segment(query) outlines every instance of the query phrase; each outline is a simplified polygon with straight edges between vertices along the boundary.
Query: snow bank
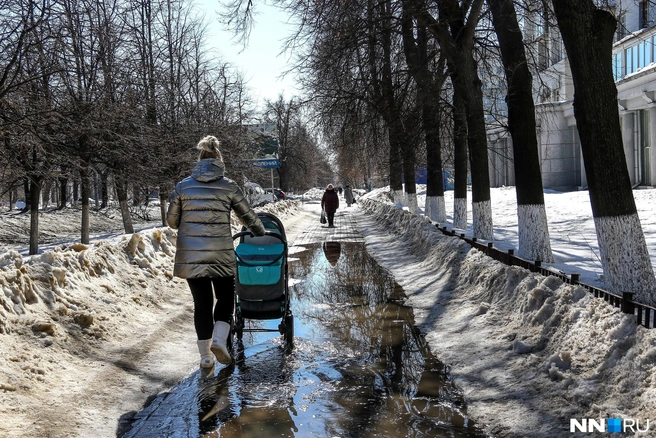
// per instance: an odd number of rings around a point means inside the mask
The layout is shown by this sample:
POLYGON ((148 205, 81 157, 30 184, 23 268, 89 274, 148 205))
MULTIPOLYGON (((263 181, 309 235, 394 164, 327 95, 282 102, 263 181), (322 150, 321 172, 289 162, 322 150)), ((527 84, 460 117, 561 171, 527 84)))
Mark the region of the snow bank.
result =
POLYGON ((368 194, 358 204, 389 232, 388 237, 369 234, 367 238, 368 248, 381 264, 391 270, 397 281, 405 290, 417 320, 434 354, 449 365, 456 382, 464 391, 470 414, 480 422, 487 424, 489 432, 504 436, 517 436, 550 437, 569 434, 569 418, 635 418, 644 420, 656 417, 656 383, 653 376, 656 371, 656 332, 636 325, 633 317, 622 314, 618 309, 593 296, 580 287, 566 284, 556 277, 544 277, 521 268, 507 266, 489 258, 460 239, 444 235, 424 217, 411 214, 394 206, 384 192, 368 194))
POLYGON ((149 291, 148 280, 161 275, 171 279, 169 266, 174 249, 174 233, 170 230, 158 228, 108 241, 101 241, 92 245, 75 244, 33 256, 24 259, 18 252, 12 250, 0 256, 0 285, 4 292, 0 297, 0 333, 20 332, 25 325, 38 324, 48 327, 48 334, 67 333, 73 325, 102 334, 102 324, 93 324, 95 315, 114 310, 125 300, 153 300, 145 293, 149 291), (123 273, 131 273, 136 288, 126 288, 125 282, 118 276, 113 275, 117 270, 123 273), (118 290, 126 291, 127 296, 117 295, 118 290))
MULTIPOLYGON (((94 291, 90 296, 101 302, 108 302, 107 293, 115 292, 118 288, 111 284, 118 281, 123 274, 132 271, 140 284, 159 276, 169 279, 173 278, 171 270, 177 231, 160 227, 87 245, 77 243, 47 251, 41 254, 23 258, 16 250, 10 250, 0 255, 0 286, 4 290, 0 297, 0 333, 10 333, 12 324, 53 311, 70 316, 58 320, 56 325, 62 325, 81 312, 76 294, 83 294, 86 300, 90 289, 94 291), (101 289, 96 288, 99 281, 101 289), (117 270, 121 274, 114 276, 117 270)), ((268 204, 256 210, 282 216, 292 214, 298 209, 298 200, 268 204)), ((241 230, 241 223, 231 214, 231 225, 233 234, 241 230)), ((141 289, 149 287, 142 285, 141 289)))

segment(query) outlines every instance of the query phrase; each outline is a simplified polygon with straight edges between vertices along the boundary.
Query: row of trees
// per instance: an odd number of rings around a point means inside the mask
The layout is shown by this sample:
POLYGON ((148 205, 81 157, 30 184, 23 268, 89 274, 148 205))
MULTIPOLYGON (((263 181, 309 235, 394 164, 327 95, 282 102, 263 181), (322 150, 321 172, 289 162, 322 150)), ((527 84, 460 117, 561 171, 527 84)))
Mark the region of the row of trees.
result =
MULTIPOLYGON (((30 254, 38 252, 38 208, 42 188, 55 182, 62 189, 58 198, 61 208, 71 201, 69 187, 74 184, 74 196, 79 198, 82 210, 81 241, 88 244, 91 178, 103 180, 105 200, 109 189, 113 192, 120 207, 126 232, 134 232, 128 202, 144 187, 159 187, 163 221, 167 196, 176 181, 188 173, 197 156, 193 146, 205 135, 212 134, 222 139, 222 150, 231 176, 239 181, 238 163, 249 154, 244 125, 255 122, 258 114, 241 74, 206 48, 206 25, 189 2, 180 0, 0 0, 0 168, 0 194, 15 201, 18 186, 24 192, 31 219, 30 254)), ((306 169, 319 168, 324 159, 315 136, 310 133, 300 111, 296 110, 287 118, 285 152, 291 156, 297 149, 306 169)), ((289 159, 280 175, 294 174, 295 159, 289 159)), ((286 102, 267 102, 268 110, 275 120, 274 109, 286 102)))
MULTIPOLYGON (((634 291, 643 302, 654 302, 654 276, 633 199, 621 143, 611 58, 612 37, 617 22, 604 2, 556 0, 355 0, 337 3, 278 0, 278 4, 300 18, 298 31, 287 43, 297 49, 297 70, 325 140, 334 147, 343 180, 361 180, 380 173, 382 162, 395 200, 417 210, 414 173, 417 162, 425 162, 428 168, 427 211, 433 220, 445 221, 441 163, 448 160, 456 171, 454 226, 466 228, 467 180, 471 174, 474 237, 493 240, 489 182, 485 91, 494 72, 483 66, 502 66, 505 78, 507 117, 502 118, 513 139, 519 226, 519 256, 546 261, 552 260, 538 159, 531 65, 523 32, 533 17, 559 27, 570 60, 575 88, 574 104, 604 270, 612 291, 634 291)), ((0 124, 4 185, 8 190, 24 181, 31 205, 32 234, 30 253, 38 251, 38 198, 44 181, 56 175, 62 182, 73 177, 79 181, 82 207, 81 242, 89 242, 89 180, 93 172, 112 177, 127 232, 132 231, 127 200, 132 186, 159 187, 163 199, 194 159, 193 146, 199 138, 211 132, 224 140, 224 155, 229 166, 247 156, 243 124, 254 119, 254 110, 244 82, 229 64, 216 62, 205 49, 204 26, 188 3, 179 0, 0 0, 0 124)), ((282 99, 267 104, 265 120, 279 123, 282 167, 279 171, 281 186, 305 186, 327 176, 328 162, 305 121, 304 105, 282 99)), ((253 3, 237 1, 226 16, 239 29, 247 29, 253 3)))
MULTIPOLYGON (((445 222, 442 177, 442 163, 448 159, 455 170, 455 197, 454 226, 466 229, 467 179, 470 174, 474 237, 493 241, 486 128, 490 114, 484 91, 496 85, 489 82, 500 66, 505 76, 505 113, 501 119, 512 137, 519 224, 519 255, 528 259, 552 261, 538 154, 530 41, 524 41, 532 20, 559 29, 570 61, 575 89, 574 105, 604 272, 611 291, 633 291, 642 302, 656 304, 656 283, 633 198, 622 145, 611 56, 613 36, 616 27, 615 2, 554 0, 352 0, 348 2, 307 2, 300 0, 278 0, 277 4, 298 18, 298 32, 287 43, 297 49, 297 70, 322 124, 323 132, 343 164, 352 163, 361 170, 384 156, 393 199, 416 211, 415 168, 419 159, 428 167, 426 211, 434 221, 445 222)), ((239 21, 239 28, 247 29, 251 2, 235 1, 231 19, 239 21)))
POLYGON ((428 168, 426 212, 432 219, 441 222, 446 221, 442 168, 445 160, 455 169, 455 227, 466 228, 468 174, 472 185, 473 235, 479 239, 493 240, 488 161, 486 109, 481 74, 484 65, 503 66, 508 80, 508 127, 513 137, 520 224, 520 255, 530 259, 552 261, 539 165, 532 93, 532 80, 519 22, 512 1, 489 1, 359 0, 333 5, 284 0, 280 3, 303 19, 295 40, 304 42, 298 54, 297 68, 323 124, 323 132, 337 150, 340 162, 359 163, 358 153, 367 159, 384 157, 394 201, 408 204, 411 211, 417 211, 415 169, 419 161, 428 168))

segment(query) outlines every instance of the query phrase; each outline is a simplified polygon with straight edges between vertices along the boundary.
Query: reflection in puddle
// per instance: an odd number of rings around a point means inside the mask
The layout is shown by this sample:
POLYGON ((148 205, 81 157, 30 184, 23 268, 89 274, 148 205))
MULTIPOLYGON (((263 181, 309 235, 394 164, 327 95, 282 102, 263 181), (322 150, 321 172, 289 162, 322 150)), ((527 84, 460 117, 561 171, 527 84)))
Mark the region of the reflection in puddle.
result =
MULTIPOLYGON (((183 392, 165 414, 168 429, 140 427, 139 437, 154 436, 162 430, 178 436, 264 437, 485 437, 484 433, 466 415, 462 398, 451 382, 447 367, 434 358, 414 323, 412 308, 404 306, 405 295, 389 274, 370 258, 362 243, 325 243, 290 249, 296 256, 289 265, 292 307, 295 317, 295 349, 289 354, 284 350, 279 336, 256 334, 235 347, 235 363, 208 376, 194 380, 191 396, 183 392), (195 399, 194 420, 187 417, 176 420, 170 416, 189 398, 195 399)), ((279 321, 257 322, 274 327, 279 321)))
POLYGON ((299 388, 296 398, 297 405, 322 414, 321 423, 324 430, 313 430, 321 435, 344 436, 457 436, 485 436, 465 415, 461 396, 451 383, 447 368, 433 357, 415 324, 412 308, 403 305, 405 298, 402 288, 396 284, 391 276, 371 258, 360 243, 336 243, 324 242, 320 248, 309 248, 290 269, 291 276, 305 280, 294 287, 294 310, 298 321, 303 320, 305 342, 297 342, 296 358, 308 357, 297 372, 305 378, 305 388, 299 388))
POLYGON ((341 252, 341 243, 332 241, 330 242, 324 242, 322 245, 324 255, 329 262, 333 267, 337 265, 341 252))
POLYGON ((292 417, 296 413, 291 399, 296 391, 293 379, 294 371, 289 365, 283 349, 277 348, 269 348, 246 358, 244 350, 240 349, 235 358, 235 364, 222 370, 218 374, 204 389, 201 398, 201 433, 217 431, 221 437, 241 437, 284 436, 293 437, 298 430, 292 417), (228 371, 220 376, 223 370, 228 371))

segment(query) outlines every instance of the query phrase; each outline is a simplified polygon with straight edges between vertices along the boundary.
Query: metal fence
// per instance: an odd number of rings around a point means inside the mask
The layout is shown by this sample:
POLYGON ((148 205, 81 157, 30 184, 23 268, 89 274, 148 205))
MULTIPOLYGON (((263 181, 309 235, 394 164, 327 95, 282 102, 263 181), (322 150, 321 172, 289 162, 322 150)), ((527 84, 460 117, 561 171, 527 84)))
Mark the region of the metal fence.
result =
POLYGON ((455 229, 448 230, 447 226, 435 226, 446 235, 458 237, 480 251, 498 261, 510 266, 518 266, 539 274, 546 276, 556 276, 566 283, 581 286, 596 297, 603 299, 612 306, 620 308, 623 313, 632 314, 636 317, 636 323, 647 328, 654 328, 656 316, 656 308, 633 301, 633 293, 629 292, 622 292, 622 296, 579 282, 580 274, 574 273, 568 275, 559 271, 557 272, 543 267, 541 261, 530 262, 514 255, 514 250, 511 249, 506 252, 493 247, 493 242, 481 243, 475 238, 467 238, 464 233, 457 234, 455 229))

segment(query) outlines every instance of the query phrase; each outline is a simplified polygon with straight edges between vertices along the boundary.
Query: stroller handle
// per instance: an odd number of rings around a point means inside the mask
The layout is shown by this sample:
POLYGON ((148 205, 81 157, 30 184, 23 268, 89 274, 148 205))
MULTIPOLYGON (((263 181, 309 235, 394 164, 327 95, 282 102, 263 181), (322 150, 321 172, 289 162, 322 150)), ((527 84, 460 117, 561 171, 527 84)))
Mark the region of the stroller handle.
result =
MULTIPOLYGON (((279 261, 287 252, 287 241, 283 237, 276 233, 265 231, 265 236, 272 236, 277 238, 283 243, 284 247, 284 251, 280 255, 270 262, 263 265, 261 264, 250 263, 240 258, 242 264, 249 266, 265 266, 272 265, 279 261)), ((247 236, 255 237, 254 234, 249 231, 243 231, 233 235, 233 241, 237 239, 242 237, 247 236)))
MULTIPOLYGON (((242 231, 232 236, 233 240, 246 236, 256 237, 252 232, 248 231, 242 231)), ((265 231, 265 236, 271 236, 276 238, 280 240, 283 244, 287 245, 287 243, 285 239, 280 235, 278 233, 274 233, 269 231, 265 231)))

